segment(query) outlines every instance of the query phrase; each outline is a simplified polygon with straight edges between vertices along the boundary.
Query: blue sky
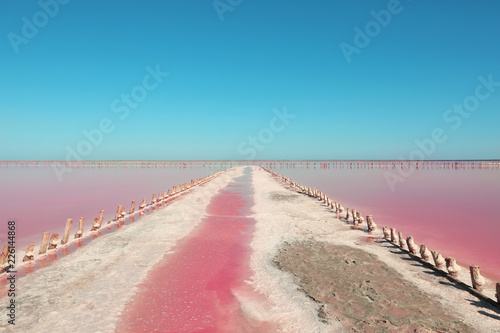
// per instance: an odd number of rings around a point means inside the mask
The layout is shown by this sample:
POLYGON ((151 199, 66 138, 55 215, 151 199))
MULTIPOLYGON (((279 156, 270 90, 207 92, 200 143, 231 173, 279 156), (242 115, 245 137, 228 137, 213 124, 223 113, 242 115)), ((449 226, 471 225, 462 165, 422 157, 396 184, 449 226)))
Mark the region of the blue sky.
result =
POLYGON ((0 160, 129 159, 396 159, 404 158, 449 159, 500 159, 500 3, 496 1, 456 1, 452 4, 432 1, 250 1, 246 0, 194 1, 24 1, 4 0, 0 6, 0 160), (469 103, 470 112, 447 111, 455 105, 469 103), (358 49, 346 58, 341 45, 358 49), (108 125, 106 134, 98 127, 103 120, 108 125), (164 73, 156 81, 151 75, 155 70, 164 73), (441 129, 440 140, 434 140, 432 132, 441 129), (128 106, 122 99, 125 95, 134 96, 128 106), (93 142, 83 132, 94 133, 93 142), (366 35, 363 41, 356 30, 366 35))

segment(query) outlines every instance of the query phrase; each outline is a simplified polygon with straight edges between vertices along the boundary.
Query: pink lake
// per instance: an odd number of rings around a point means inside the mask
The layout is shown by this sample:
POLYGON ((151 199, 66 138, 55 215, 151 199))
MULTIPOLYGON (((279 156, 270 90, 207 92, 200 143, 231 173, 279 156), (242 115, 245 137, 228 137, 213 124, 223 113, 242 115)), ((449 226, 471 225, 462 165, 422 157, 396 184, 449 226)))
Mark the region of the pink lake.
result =
MULTIPOLYGON (((429 248, 439 251, 445 256, 454 256, 461 265, 479 265, 483 275, 500 282, 500 262, 498 255, 500 228, 500 171, 497 166, 492 168, 480 167, 452 168, 442 169, 435 165, 434 169, 420 168, 404 178, 404 182, 397 182, 392 190, 386 179, 388 171, 399 176, 400 165, 395 169, 370 169, 370 165, 358 167, 358 163, 324 163, 321 168, 319 163, 310 162, 309 169, 303 165, 296 168, 276 165, 270 169, 288 177, 304 186, 315 187, 347 208, 360 210, 364 215, 371 214, 379 227, 388 226, 402 231, 404 236, 413 236, 417 244, 425 243, 429 248)), ((409 173, 406 165, 401 174, 409 173)))
MULTIPOLYGON (((261 164, 289 177, 301 184, 319 189, 346 207, 358 209, 365 215, 372 214, 377 225, 394 227, 403 232, 404 236, 413 235, 417 243, 423 243, 447 256, 454 256, 464 266, 471 264, 479 265, 483 274, 495 280, 500 281, 500 261, 497 257, 500 231, 500 170, 497 164, 462 162, 444 164, 440 162, 420 162, 419 168, 401 182, 396 183, 393 192, 385 179, 388 171, 397 175, 401 167, 406 174, 408 166, 400 161, 380 162, 290 161, 281 163, 261 161, 247 162, 234 162, 234 164, 261 164)), ((4 245, 7 241, 6 221, 16 220, 16 246, 23 251, 31 240, 39 247, 42 232, 46 231, 62 233, 67 218, 73 218, 72 236, 77 228, 79 217, 86 216, 85 232, 89 230, 91 222, 101 209, 106 210, 104 224, 113 217, 118 205, 126 205, 128 209, 132 200, 136 200, 136 206, 144 196, 150 202, 152 194, 169 189, 174 185, 205 176, 222 167, 220 161, 216 167, 211 163, 177 163, 178 167, 147 168, 149 161, 138 168, 77 168, 60 183, 51 167, 5 167, 5 161, 0 166, 0 220, 5 227, 0 230, 0 240, 4 245)), ((47 258, 40 265, 49 264, 57 258, 47 258)), ((73 244, 70 249, 79 245, 73 244)))
POLYGON ((73 218, 73 223, 71 237, 78 228, 78 222, 81 215, 85 217, 84 234, 88 233, 94 218, 99 216, 99 210, 105 210, 103 226, 114 217, 118 205, 125 205, 128 213, 132 200, 136 200, 136 209, 145 196, 150 203, 153 194, 170 189, 175 185, 206 176, 216 171, 215 167, 190 167, 162 168, 74 168, 72 172, 64 175, 61 183, 52 168, 12 168, 0 167, 0 220, 5 227, 0 230, 0 240, 3 246, 7 241, 7 221, 16 220, 16 247, 20 250, 24 250, 30 242, 35 242, 36 247, 40 245, 42 233, 48 231, 62 235, 67 218, 73 218))

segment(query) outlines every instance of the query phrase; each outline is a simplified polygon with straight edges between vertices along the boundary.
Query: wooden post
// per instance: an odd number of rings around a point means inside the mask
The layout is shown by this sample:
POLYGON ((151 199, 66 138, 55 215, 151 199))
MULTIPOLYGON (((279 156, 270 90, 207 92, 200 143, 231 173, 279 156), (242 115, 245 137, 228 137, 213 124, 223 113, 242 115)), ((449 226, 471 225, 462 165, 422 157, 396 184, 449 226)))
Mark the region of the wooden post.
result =
POLYGON ((351 215, 350 210, 349 212, 349 208, 346 208, 346 218, 345 216, 346 220, 347 221, 348 221, 351 215))
POLYGON ((9 251, 9 247, 8 245, 4 245, 4 247, 0 257, 0 273, 2 273, 6 271, 9 267, 8 260, 9 251))
POLYGON ((103 218, 105 210, 101 210, 100 213, 98 223, 98 228, 100 228, 102 224, 103 220, 103 218))
POLYGON ((72 225, 73 220, 68 218, 66 224, 65 229, 61 243, 61 245, 65 245, 68 241, 72 225))
POLYGON ((83 236, 83 232, 84 220, 85 219, 84 216, 81 216, 79 222, 79 228, 76 232, 74 236, 75 239, 81 238, 83 236))
POLYGON ((25 255, 23 259, 23 262, 34 260, 34 253, 35 243, 33 242, 31 242, 28 247, 26 251, 25 255))
POLYGON ((354 209, 352 209, 352 217, 353 223, 355 226, 357 218, 356 216, 358 215, 356 215, 357 211, 354 209))
POLYGON ((417 254, 418 246, 415 244, 412 236, 408 236, 406 240, 407 242, 408 248, 411 254, 415 255, 417 254))
POLYGON ((361 212, 359 211, 357 211, 357 221, 360 225, 361 224, 364 222, 364 217, 363 217, 361 212))
POLYGON ((48 243, 50 234, 50 232, 44 232, 42 235, 42 240, 39 252, 40 255, 46 253, 48 243))
POLYGON ((124 218, 126 214, 126 206, 124 206, 121 208, 120 217, 120 218, 124 218))
POLYGON ((144 209, 146 206, 146 200, 147 200, 145 196, 144 198, 140 205, 139 206, 140 209, 144 209))
POLYGON ((396 231, 395 227, 390 229, 391 235, 391 241, 393 244, 397 244, 398 242, 396 231))
POLYGON ((448 257, 445 259, 447 268, 449 275, 453 277, 457 277, 460 270, 460 266, 457 265, 455 259, 451 257, 448 257))
POLYGON ((407 244, 405 240, 401 231, 398 232, 399 244, 400 248, 404 250, 408 250, 407 244))
POLYGON ((92 226, 91 231, 95 231, 99 229, 100 227, 99 218, 95 218, 92 226))
POLYGON ((477 290, 480 292, 482 292, 484 288, 485 283, 485 279, 481 276, 480 271, 480 267, 475 265, 471 265, 470 268, 469 266, 470 270, 472 285, 473 289, 477 290))
POLYGON ((116 222, 120 217, 122 209, 122 206, 120 205, 118 205, 117 211, 116 211, 114 219, 116 222))
POLYGON ((421 258, 425 261, 429 261, 431 254, 431 253, 427 248, 425 244, 421 244, 420 249, 421 258))
POLYGON ((133 214, 135 209, 135 200, 132 200, 131 209, 130 207, 129 215, 133 214))
POLYGON ((445 264, 445 260, 441 254, 436 251, 431 251, 434 260, 435 266, 439 269, 444 269, 445 264))
POLYGON ((390 240, 391 234, 388 227, 386 226, 384 226, 383 229, 384 239, 389 240, 390 240))
POLYGON ((497 301, 500 305, 500 282, 497 282, 496 285, 496 295, 497 301))
POLYGON ((366 222, 367 220, 367 228, 369 232, 371 232, 375 231, 377 226, 373 220, 372 215, 367 215, 366 222))
POLYGON ((59 235, 58 233, 54 233, 50 238, 50 241, 48 247, 49 250, 56 249, 59 239, 59 235))

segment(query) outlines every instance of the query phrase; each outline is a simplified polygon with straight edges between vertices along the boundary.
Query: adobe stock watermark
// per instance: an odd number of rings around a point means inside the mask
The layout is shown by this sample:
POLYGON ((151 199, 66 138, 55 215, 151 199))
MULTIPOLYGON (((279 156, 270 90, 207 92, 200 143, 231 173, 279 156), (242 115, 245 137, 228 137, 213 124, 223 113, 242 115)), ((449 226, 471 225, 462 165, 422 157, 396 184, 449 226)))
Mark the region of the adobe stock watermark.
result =
POLYGON ((236 7, 240 5, 243 1, 244 0, 213 0, 212 4, 221 22, 225 20, 224 16, 226 12, 233 12, 236 7))
MULTIPOLYGON (((123 121, 130 115, 131 111, 139 107, 140 103, 146 99, 149 93, 157 88, 170 73, 160 71, 160 66, 156 65, 154 69, 148 65, 145 69, 147 73, 143 78, 140 84, 133 87, 129 93, 123 93, 120 97, 113 100, 110 106, 111 112, 118 115, 118 119, 123 121)), ((116 121, 104 116, 98 123, 95 128, 91 128, 90 130, 84 129, 82 131, 83 138, 74 147, 66 145, 66 161, 81 161, 92 153, 95 147, 99 146, 103 143, 105 135, 111 134, 116 128, 116 121)), ((63 175, 74 171, 69 167, 55 168, 53 169, 60 183, 63 181, 63 175)))
POLYGON ((372 40, 380 34, 383 28, 387 27, 391 23, 393 16, 400 14, 403 10, 403 6, 399 0, 389 0, 387 4, 387 9, 383 9, 378 12, 374 10, 370 11, 370 15, 372 16, 373 20, 368 21, 362 30, 358 25, 353 28, 355 35, 353 39, 353 45, 346 42, 341 42, 339 46, 348 64, 353 60, 351 58, 353 54, 358 54, 370 44, 372 40))
POLYGON ((13 32, 8 32, 7 37, 15 53, 19 53, 19 46, 22 44, 27 44, 38 34, 39 30, 47 25, 51 18, 53 18, 59 13, 60 5, 64 5, 70 2, 70 0, 42 0, 38 1, 39 8, 41 9, 34 13, 30 19, 25 16, 21 18, 22 23, 23 23, 20 31, 20 35, 13 32))
POLYGON ((267 145, 273 141, 276 133, 282 132, 286 126, 290 124, 290 120, 293 120, 297 116, 287 112, 286 107, 283 107, 283 112, 276 109, 272 110, 274 115, 269 122, 269 126, 261 129, 256 136, 249 136, 238 145, 237 150, 240 155, 247 155, 247 160, 254 160, 258 151, 263 151, 267 145))
MULTIPOLYGON (((449 129, 438 127, 433 129, 428 137, 421 140, 413 140, 417 148, 411 151, 407 159, 400 155, 399 159, 403 161, 409 160, 414 161, 420 161, 428 159, 433 155, 436 150, 437 145, 441 144, 447 141, 448 137, 447 132, 451 130, 456 131, 461 127, 464 119, 468 119, 479 107, 481 102, 489 98, 500 86, 500 81, 494 81, 491 73, 486 78, 480 75, 477 79, 479 82, 475 88, 474 93, 465 97, 461 103, 456 103, 451 107, 445 110, 442 115, 443 122, 450 125, 449 129)), ((391 191, 394 193, 396 184, 406 182, 404 181, 414 173, 415 169, 412 165, 408 170, 398 169, 397 173, 388 170, 384 174, 385 179, 391 191)))

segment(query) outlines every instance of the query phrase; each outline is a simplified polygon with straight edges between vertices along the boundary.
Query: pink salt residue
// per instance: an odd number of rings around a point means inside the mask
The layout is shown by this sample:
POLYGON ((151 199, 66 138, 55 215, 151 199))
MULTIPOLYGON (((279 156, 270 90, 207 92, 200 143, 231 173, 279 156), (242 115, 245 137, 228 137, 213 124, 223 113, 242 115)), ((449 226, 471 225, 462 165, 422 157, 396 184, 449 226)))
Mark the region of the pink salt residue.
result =
POLYGON ((180 241, 172 253, 165 255, 161 262, 150 271, 145 281, 139 286, 139 290, 133 299, 126 307, 117 326, 116 332, 234 332, 244 328, 266 333, 274 330, 270 323, 259 323, 245 317, 235 293, 254 300, 259 298, 244 281, 251 276, 249 265, 250 243, 255 221, 247 216, 251 203, 251 188, 248 182, 249 174, 237 179, 240 183, 230 185, 213 197, 207 209, 207 216, 198 227, 186 238, 180 241))

